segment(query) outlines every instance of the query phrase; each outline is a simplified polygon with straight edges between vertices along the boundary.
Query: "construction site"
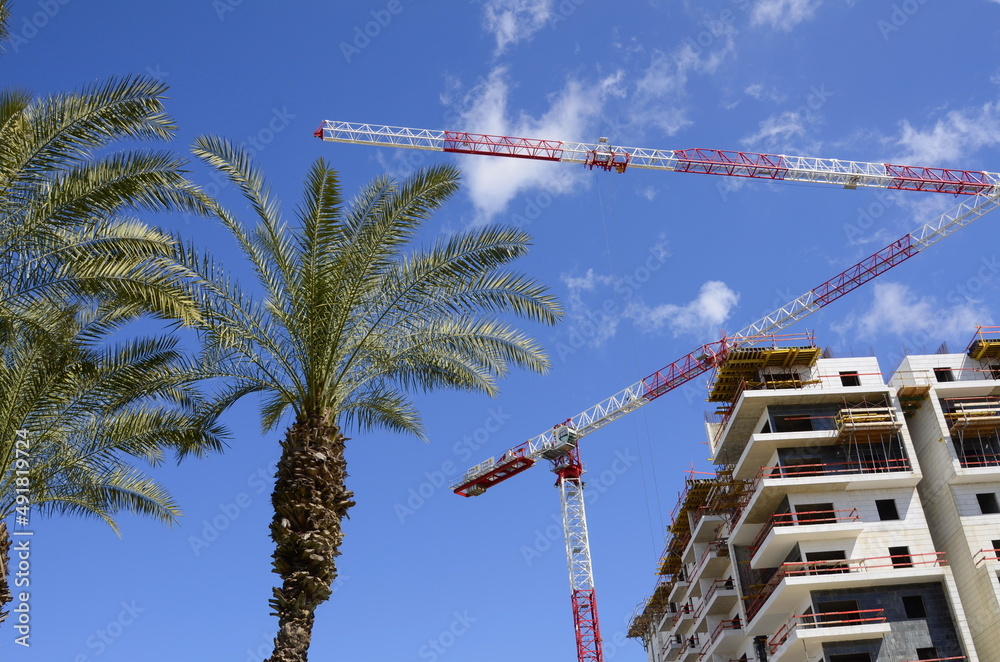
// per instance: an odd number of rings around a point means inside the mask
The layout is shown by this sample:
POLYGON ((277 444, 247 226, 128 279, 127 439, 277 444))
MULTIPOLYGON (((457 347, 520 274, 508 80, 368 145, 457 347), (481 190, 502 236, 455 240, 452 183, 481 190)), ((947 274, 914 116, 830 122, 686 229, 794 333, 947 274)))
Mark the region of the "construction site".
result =
POLYGON ((670 518, 665 546, 656 568, 657 582, 629 622, 628 637, 641 641, 650 662, 847 662, 986 661, 1000 657, 1000 519, 987 516, 1000 514, 1000 335, 995 327, 979 328, 964 354, 907 355, 887 380, 876 358, 834 358, 819 348, 811 335, 778 333, 900 264, 999 205, 999 176, 993 173, 706 149, 664 150, 613 146, 603 137, 595 144, 327 121, 314 134, 326 141, 580 164, 592 170, 621 174, 633 168, 816 184, 943 193, 968 200, 731 335, 702 346, 577 415, 469 469, 451 489, 461 497, 475 497, 547 459, 558 480, 578 662, 602 662, 604 657, 584 500, 585 483, 579 443, 586 436, 703 375, 708 375, 707 401, 716 407, 705 419, 714 473, 690 472, 670 518))
POLYGON ((716 471, 710 475, 689 474, 671 517, 653 591, 636 611, 628 635, 642 642, 650 661, 837 661, 998 660, 1000 615, 1000 543, 994 518, 1000 485, 1000 371, 1000 332, 980 327, 964 353, 909 356, 885 378, 875 358, 825 358, 810 337, 773 338, 773 345, 732 351, 713 377, 710 400, 720 406, 705 425, 716 471))

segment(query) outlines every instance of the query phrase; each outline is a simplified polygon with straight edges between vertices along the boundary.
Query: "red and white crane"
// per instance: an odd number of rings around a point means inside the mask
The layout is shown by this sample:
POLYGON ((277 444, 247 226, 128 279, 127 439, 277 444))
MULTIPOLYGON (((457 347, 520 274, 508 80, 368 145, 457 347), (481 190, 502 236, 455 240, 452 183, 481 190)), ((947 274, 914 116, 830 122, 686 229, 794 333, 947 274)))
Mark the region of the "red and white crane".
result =
POLYGON ((580 439, 720 365, 733 348, 751 346, 820 309, 909 258, 1000 205, 1000 177, 998 173, 708 149, 668 150, 614 147, 603 138, 592 144, 449 131, 426 130, 326 120, 314 134, 326 141, 364 144, 575 163, 621 173, 630 168, 639 168, 837 185, 850 189, 867 187, 936 192, 970 196, 952 209, 732 335, 704 345, 584 411, 510 449, 471 468, 452 489, 458 496, 476 496, 533 466, 539 460, 550 460, 560 491, 578 658, 578 662, 602 662, 603 656, 584 504, 583 468, 578 447, 580 439))

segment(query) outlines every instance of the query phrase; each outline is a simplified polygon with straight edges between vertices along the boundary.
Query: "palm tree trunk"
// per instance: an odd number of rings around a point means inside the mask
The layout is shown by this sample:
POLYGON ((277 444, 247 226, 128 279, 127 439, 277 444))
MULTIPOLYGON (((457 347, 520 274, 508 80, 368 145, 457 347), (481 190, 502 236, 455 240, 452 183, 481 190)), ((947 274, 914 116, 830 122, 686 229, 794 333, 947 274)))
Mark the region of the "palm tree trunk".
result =
POLYGON ((283 582, 280 588, 275 587, 270 605, 280 621, 272 655, 267 662, 306 662, 311 638, 315 609, 329 598, 337 572, 335 561, 343 538, 341 520, 353 504, 353 492, 346 489, 345 438, 329 418, 316 414, 301 417, 287 430, 278 464, 272 502, 275 514, 270 529, 276 547, 273 556, 273 571, 281 576, 283 582))
POLYGON ((4 610, 4 607, 12 601, 13 597, 10 588, 8 572, 9 560, 9 550, 11 546, 11 541, 5 521, 0 520, 0 624, 5 620, 9 612, 4 610))

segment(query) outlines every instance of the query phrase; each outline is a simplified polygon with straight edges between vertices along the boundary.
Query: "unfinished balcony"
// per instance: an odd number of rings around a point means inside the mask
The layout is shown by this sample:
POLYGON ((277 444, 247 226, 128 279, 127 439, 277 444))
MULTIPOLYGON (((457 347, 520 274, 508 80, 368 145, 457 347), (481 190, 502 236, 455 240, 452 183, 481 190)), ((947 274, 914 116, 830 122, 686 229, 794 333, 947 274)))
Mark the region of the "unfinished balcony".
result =
POLYGON ((700 623, 701 619, 710 615, 729 614, 736 605, 739 599, 739 595, 733 577, 722 579, 716 579, 709 585, 694 614, 694 620, 696 624, 700 623))
POLYGON ((831 558, 784 563, 777 567, 754 572, 761 582, 751 588, 751 593, 748 597, 746 611, 749 624, 754 630, 778 629, 782 623, 780 614, 787 614, 809 596, 811 591, 849 589, 939 581, 944 576, 946 562, 942 552, 912 553, 865 558, 831 558))
POLYGON ((692 570, 690 574, 692 582, 699 584, 699 589, 695 591, 693 584, 691 594, 700 594, 700 580, 704 578, 716 578, 728 574, 729 562, 729 553, 728 538, 722 537, 703 545, 691 545, 685 557, 685 561, 692 561, 692 570))
MULTIPOLYGON (((944 416, 961 469, 966 470, 986 469, 1000 467, 1000 398, 993 396, 976 397, 942 398, 941 403, 944 416)), ((972 471, 970 475, 974 478, 984 472, 972 471)))
POLYGON ((842 443, 852 439, 859 439, 871 440, 889 434, 894 434, 902 428, 903 423, 898 417, 894 408, 887 406, 868 406, 862 405, 846 407, 840 410, 835 419, 835 424, 838 435, 838 441, 842 443))
POLYGON ((844 641, 853 641, 867 639, 881 639, 891 631, 883 608, 847 611, 812 613, 791 616, 768 642, 768 646, 770 653, 769 662, 798 662, 803 659, 814 659, 814 656, 822 655, 823 644, 844 641))
POLYGON ((742 622, 739 617, 731 619, 723 619, 715 625, 699 652, 699 660, 712 660, 714 655, 721 655, 726 656, 736 653, 744 642, 742 622))
POLYGON ((810 449, 815 455, 790 456, 780 464, 761 468, 746 490, 737 510, 732 531, 735 544, 748 544, 752 537, 747 538, 746 527, 765 523, 789 493, 830 492, 861 489, 877 489, 895 487, 915 487, 921 477, 912 470, 909 459, 902 455, 902 447, 897 444, 889 447, 877 448, 868 447, 848 457, 822 453, 822 449, 810 449))
POLYGON ((863 532, 864 526, 856 509, 832 509, 832 504, 822 504, 831 507, 822 509, 811 509, 807 507, 803 510, 774 514, 762 525, 756 537, 750 544, 751 567, 756 569, 777 566, 797 544, 804 542, 856 538, 863 532))

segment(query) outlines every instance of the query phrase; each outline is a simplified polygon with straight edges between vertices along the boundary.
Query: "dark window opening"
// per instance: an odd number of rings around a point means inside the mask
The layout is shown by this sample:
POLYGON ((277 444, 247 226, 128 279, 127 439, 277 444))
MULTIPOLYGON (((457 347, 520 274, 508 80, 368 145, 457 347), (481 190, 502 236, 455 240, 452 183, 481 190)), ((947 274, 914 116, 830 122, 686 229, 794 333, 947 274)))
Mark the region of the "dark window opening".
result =
POLYGON ((1000 504, 995 493, 981 493, 976 495, 982 514, 996 514, 1000 513, 1000 504))
POLYGON ((860 376, 856 371, 841 371, 839 374, 843 386, 861 386, 860 376))
POLYGON ((780 388, 790 386, 796 386, 800 384, 800 378, 798 374, 794 373, 780 373, 768 372, 761 375, 762 380, 767 388, 780 388))
POLYGON ((813 524, 832 523, 836 521, 836 517, 832 503, 817 503, 813 504, 803 504, 795 506, 796 518, 800 524, 813 524))
POLYGON ((889 547, 889 553, 893 567, 906 568, 913 567, 912 558, 908 546, 889 547))
POLYGON ((947 367, 942 367, 940 368, 933 368, 935 376, 937 382, 951 382, 955 381, 955 377, 951 368, 947 367))
POLYGON ((906 615, 908 619, 922 618, 926 617, 926 612, 923 600, 920 595, 912 595, 908 596, 903 596, 902 600, 906 615))
POLYGON ((994 363, 989 365, 990 378, 995 380, 1000 378, 1000 363, 994 363))
POLYGON ((841 654, 831 655, 829 658, 829 662, 873 662, 870 653, 851 653, 849 654, 841 654))
POLYGON ((760 432, 766 434, 771 433, 771 429, 770 420, 766 420, 760 432))
POLYGON ((816 562, 808 566, 807 574, 830 574, 845 573, 849 572, 848 566, 844 563, 831 563, 834 561, 847 561, 844 550, 834 551, 806 552, 806 562, 816 562))
POLYGON ((880 520, 896 520, 900 519, 894 499, 886 499, 884 500, 876 500, 876 505, 880 520))
MULTIPOLYGON (((991 541, 992 549, 995 553, 996 552, 1000 551, 1000 539, 995 539, 991 541)), ((996 554, 993 555, 996 556, 996 554)))
POLYGON ((818 475, 823 473, 823 458, 819 457, 800 457, 787 459, 782 468, 784 474, 818 475))
POLYGON ((855 621, 858 617, 859 606, 857 600, 838 600, 836 601, 826 601, 818 603, 817 610, 816 622, 855 621))
POLYGON ((916 652, 917 652, 918 660, 934 660, 939 659, 938 654, 935 647, 926 647, 924 648, 918 648, 916 652))
POLYGON ((1000 466, 1000 440, 996 430, 983 429, 985 430, 970 430, 951 436, 962 467, 993 466, 1000 466))
POLYGON ((797 416, 774 416, 775 432, 804 432, 813 431, 813 423, 811 417, 803 415, 797 416))

